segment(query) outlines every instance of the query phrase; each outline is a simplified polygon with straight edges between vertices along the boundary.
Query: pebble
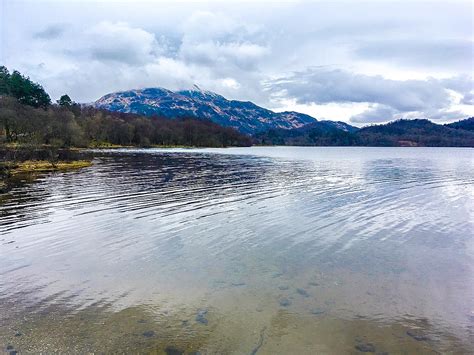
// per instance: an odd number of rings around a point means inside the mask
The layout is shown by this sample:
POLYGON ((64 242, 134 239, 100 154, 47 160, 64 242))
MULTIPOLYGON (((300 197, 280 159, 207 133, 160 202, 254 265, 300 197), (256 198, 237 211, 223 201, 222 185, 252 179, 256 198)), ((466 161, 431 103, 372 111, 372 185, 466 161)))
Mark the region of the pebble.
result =
POLYGON ((298 294, 302 295, 300 296, 308 297, 310 296, 308 292, 304 289, 300 288, 297 288, 296 290, 298 294))
POLYGON ((155 332, 153 331, 146 331, 142 333, 143 336, 148 338, 151 337, 155 336, 155 332))
POLYGON ((429 337, 415 330, 409 330, 405 333, 409 336, 418 341, 426 341, 430 340, 429 337))
POLYGON ((375 346, 371 343, 362 343, 355 345, 356 350, 360 351, 361 352, 375 352, 375 346))
POLYGON ((290 300, 286 298, 282 298, 279 302, 280 306, 285 307, 287 307, 291 305, 291 301, 290 300))

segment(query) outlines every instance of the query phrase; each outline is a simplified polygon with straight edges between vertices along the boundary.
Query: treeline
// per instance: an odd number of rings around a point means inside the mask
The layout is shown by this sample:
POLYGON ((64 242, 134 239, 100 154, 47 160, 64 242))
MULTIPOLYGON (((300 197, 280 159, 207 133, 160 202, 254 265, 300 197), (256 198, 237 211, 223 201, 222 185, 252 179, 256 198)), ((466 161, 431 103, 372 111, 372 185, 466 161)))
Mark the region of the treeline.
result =
POLYGON ((173 120, 161 117, 145 117, 137 115, 106 111, 80 105, 73 102, 67 95, 63 95, 56 103, 52 105, 49 96, 39 84, 34 83, 28 78, 17 72, 10 74, 5 67, 0 67, 0 144, 16 144, 33 146, 46 145, 61 147, 84 147, 109 145, 142 146, 162 145, 169 146, 203 146, 210 147, 247 146, 251 144, 250 138, 231 128, 222 127, 209 121, 192 118, 184 118, 173 120))
POLYGON ((383 125, 376 125, 363 128, 356 132, 361 144, 361 145, 384 146, 416 146, 439 147, 474 147, 474 132, 461 129, 455 129, 445 125, 439 125, 425 119, 416 119, 412 120, 399 120, 383 125))
POLYGON ((26 145, 52 145, 60 147, 82 147, 108 145, 142 146, 146 147, 151 145, 224 147, 229 146, 247 146, 251 144, 250 138, 231 128, 225 128, 211 122, 188 118, 172 120, 159 117, 142 117, 137 115, 113 112, 75 105, 68 106, 50 105, 47 109, 37 108, 19 103, 14 97, 0 97, 0 143, 16 143, 26 145))
POLYGON ((273 129, 263 132, 258 133, 254 136, 256 144, 263 145, 283 145, 306 146, 347 146, 358 145, 359 141, 356 135, 353 133, 327 126, 319 121, 305 126, 301 128, 288 130, 282 129, 273 129))
POLYGON ((472 123, 472 118, 448 125, 439 125, 425 119, 405 120, 398 120, 387 124, 368 126, 353 132, 349 132, 333 128, 325 127, 318 122, 298 129, 288 130, 276 129, 260 133, 255 136, 256 144, 269 145, 291 145, 314 146, 415 146, 474 147, 474 131, 470 130, 472 123))

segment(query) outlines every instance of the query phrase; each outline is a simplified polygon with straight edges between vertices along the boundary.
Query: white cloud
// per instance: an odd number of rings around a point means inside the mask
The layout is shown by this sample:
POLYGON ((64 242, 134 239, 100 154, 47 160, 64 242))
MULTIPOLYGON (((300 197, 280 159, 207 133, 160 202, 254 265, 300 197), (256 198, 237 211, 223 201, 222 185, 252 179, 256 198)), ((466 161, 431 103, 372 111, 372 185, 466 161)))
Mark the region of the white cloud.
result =
POLYGON ((274 99, 278 101, 289 99, 300 105, 323 105, 333 103, 347 104, 362 103, 369 104, 369 109, 359 113, 354 112, 349 120, 354 123, 383 122, 399 118, 426 118, 447 120, 457 115, 458 119, 463 117, 460 110, 453 110, 452 106, 459 102, 460 98, 469 97, 469 92, 464 92, 470 89, 471 77, 461 76, 445 79, 438 79, 430 78, 423 80, 399 80, 387 79, 380 75, 373 76, 324 67, 322 68, 313 68, 300 72, 296 72, 286 77, 272 80, 267 82, 267 88, 272 94, 274 99))
POLYGON ((124 63, 132 65, 139 65, 150 62, 160 51, 154 35, 140 28, 133 27, 124 22, 102 22, 84 31, 83 46, 76 47, 71 51, 76 54, 87 53, 91 59, 110 63, 111 62, 124 63))

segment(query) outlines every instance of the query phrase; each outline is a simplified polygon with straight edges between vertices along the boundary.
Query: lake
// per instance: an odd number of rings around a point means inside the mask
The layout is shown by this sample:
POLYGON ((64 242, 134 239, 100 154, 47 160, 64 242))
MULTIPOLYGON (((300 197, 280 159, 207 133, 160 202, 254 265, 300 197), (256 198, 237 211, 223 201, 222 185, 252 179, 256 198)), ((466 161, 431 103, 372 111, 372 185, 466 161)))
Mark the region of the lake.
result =
POLYGON ((3 350, 32 353, 149 352, 172 354, 240 354, 443 353, 474 353, 474 150, 452 148, 254 147, 219 149, 130 149, 95 151, 94 166, 74 172, 48 174, 14 188, 0 201, 0 345, 3 350))

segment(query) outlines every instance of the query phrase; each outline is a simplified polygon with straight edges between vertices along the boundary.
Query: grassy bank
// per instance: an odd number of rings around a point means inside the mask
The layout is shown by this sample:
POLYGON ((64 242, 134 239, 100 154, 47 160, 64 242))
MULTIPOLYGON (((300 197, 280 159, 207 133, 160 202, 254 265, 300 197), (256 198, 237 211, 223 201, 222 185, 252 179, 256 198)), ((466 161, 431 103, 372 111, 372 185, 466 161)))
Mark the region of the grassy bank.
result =
POLYGON ((88 149, 112 149, 135 148, 184 148, 188 149, 197 148, 210 148, 210 146, 189 145, 171 144, 152 144, 144 146, 140 145, 125 145, 113 144, 105 142, 101 142, 99 143, 95 142, 88 145, 88 149))
POLYGON ((34 181, 38 175, 50 172, 75 170, 91 166, 93 155, 82 151, 78 149, 55 149, 45 146, 36 147, 16 145, 17 146, 4 146, 0 147, 0 192, 7 192, 16 185, 29 181, 34 181))
POLYGON ((56 162, 42 161, 26 161, 15 164, 11 164, 10 168, 10 172, 12 175, 28 173, 53 172, 51 171, 66 171, 71 170, 78 169, 91 166, 93 162, 86 160, 78 160, 76 161, 60 161, 56 162))
POLYGON ((7 192, 16 185, 21 183, 34 181, 39 174, 57 171, 68 171, 75 170, 91 166, 93 161, 89 160, 61 161, 53 162, 42 160, 28 160, 21 162, 11 162, 9 161, 0 163, 0 193, 4 193, 7 192))

